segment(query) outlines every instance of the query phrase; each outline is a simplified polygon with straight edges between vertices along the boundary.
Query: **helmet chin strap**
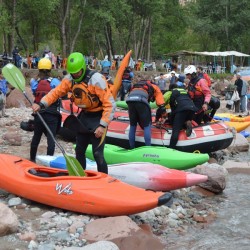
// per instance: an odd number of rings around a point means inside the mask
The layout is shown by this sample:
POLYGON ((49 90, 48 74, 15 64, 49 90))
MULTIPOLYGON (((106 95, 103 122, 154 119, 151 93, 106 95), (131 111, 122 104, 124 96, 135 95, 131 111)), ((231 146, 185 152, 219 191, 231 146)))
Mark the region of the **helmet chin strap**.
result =
POLYGON ((70 74, 74 81, 74 82, 79 83, 81 82, 84 77, 84 76, 86 72, 85 70, 85 73, 83 68, 82 70, 83 72, 79 78, 76 78, 72 75, 74 74, 70 74))
POLYGON ((193 72, 191 75, 191 77, 193 80, 196 76, 197 78, 197 73, 193 72))

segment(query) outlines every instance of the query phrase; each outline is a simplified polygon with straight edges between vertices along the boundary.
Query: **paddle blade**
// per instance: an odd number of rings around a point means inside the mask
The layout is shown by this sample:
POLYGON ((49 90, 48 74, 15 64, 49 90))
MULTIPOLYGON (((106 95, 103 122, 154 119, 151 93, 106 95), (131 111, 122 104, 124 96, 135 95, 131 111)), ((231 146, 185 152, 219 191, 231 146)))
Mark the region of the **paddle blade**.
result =
POLYGON ((22 93, 25 89, 25 79, 21 71, 14 65, 10 63, 9 63, 3 67, 2 72, 3 75, 6 80, 14 87, 22 91, 22 93))
POLYGON ((107 131, 107 126, 104 130, 104 132, 101 138, 101 140, 98 146, 99 147, 104 141, 107 131))
POLYGON ((70 176, 86 176, 85 172, 82 167, 78 160, 72 156, 66 155, 64 155, 66 162, 68 172, 70 176))

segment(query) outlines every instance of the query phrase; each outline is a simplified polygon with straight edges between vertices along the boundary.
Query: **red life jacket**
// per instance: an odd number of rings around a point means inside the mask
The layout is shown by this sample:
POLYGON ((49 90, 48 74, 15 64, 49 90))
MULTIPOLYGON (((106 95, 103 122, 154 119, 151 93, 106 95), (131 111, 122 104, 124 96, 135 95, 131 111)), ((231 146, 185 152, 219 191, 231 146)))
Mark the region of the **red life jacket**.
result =
POLYGON ((188 91, 188 93, 192 100, 193 99, 198 99, 203 98, 204 100, 204 95, 202 91, 201 86, 197 85, 197 84, 201 79, 206 80, 203 78, 198 77, 194 80, 196 81, 190 81, 190 82, 187 89, 188 91))
POLYGON ((33 102, 38 103, 39 103, 44 96, 49 93, 52 88, 51 88, 50 84, 52 80, 52 78, 47 78, 49 79, 43 79, 38 81, 38 86, 35 93, 35 101, 33 102))
POLYGON ((207 82, 209 89, 211 86, 211 80, 208 74, 204 73, 203 74, 204 78, 207 82))

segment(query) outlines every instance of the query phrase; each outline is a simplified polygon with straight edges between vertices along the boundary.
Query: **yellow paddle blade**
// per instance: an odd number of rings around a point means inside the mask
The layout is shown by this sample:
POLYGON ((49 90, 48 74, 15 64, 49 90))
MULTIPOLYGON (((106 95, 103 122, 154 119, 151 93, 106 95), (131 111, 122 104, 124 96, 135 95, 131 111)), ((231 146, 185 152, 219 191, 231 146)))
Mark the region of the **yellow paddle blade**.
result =
POLYGON ((99 148, 100 144, 101 146, 104 141, 107 131, 107 126, 104 130, 104 132, 101 138, 101 140, 98 146, 99 148))

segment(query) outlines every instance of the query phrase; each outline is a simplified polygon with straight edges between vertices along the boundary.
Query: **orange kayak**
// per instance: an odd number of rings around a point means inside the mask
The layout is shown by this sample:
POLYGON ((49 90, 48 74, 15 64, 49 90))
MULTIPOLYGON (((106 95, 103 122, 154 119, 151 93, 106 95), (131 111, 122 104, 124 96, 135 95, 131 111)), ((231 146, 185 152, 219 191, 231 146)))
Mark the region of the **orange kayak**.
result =
POLYGON ((124 57, 117 72, 116 76, 114 80, 113 88, 112 89, 112 93, 115 100, 117 96, 117 94, 122 84, 122 77, 126 68, 129 64, 130 59, 132 52, 132 50, 130 50, 124 57))
POLYGON ((122 182, 106 174, 89 170, 86 171, 87 177, 69 176, 67 170, 62 170, 40 166, 23 158, 16 156, 4 154, 0 154, 0 188, 14 194, 37 202, 64 209, 87 214, 106 216, 113 216, 133 214, 149 210, 166 203, 173 197, 170 193, 156 192, 135 187, 122 182))

